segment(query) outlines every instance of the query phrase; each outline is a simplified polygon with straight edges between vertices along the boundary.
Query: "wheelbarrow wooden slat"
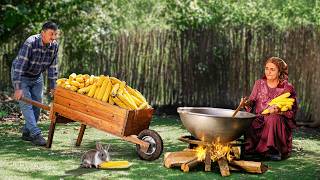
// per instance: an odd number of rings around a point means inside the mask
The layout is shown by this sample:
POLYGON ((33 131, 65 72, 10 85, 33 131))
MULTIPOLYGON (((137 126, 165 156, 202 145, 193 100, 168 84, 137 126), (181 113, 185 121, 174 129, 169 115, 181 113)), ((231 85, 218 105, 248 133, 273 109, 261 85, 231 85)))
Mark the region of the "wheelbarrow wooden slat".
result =
MULTIPOLYGON (((92 110, 98 110, 98 109, 110 114, 113 114, 122 117, 126 117, 127 110, 104 102, 93 98, 88 97, 88 96, 77 93, 59 87, 57 88, 56 89, 54 95, 54 103, 65 104, 69 102, 64 102, 64 99, 70 99, 75 103, 80 103, 85 105, 89 107, 93 107, 96 108, 92 110), (57 95, 57 99, 56 97, 57 95)), ((88 113, 90 110, 91 109, 87 109, 88 113)))
POLYGON ((55 110, 56 111, 60 113, 62 115, 70 119, 76 119, 80 121, 85 124, 89 124, 87 125, 93 124, 93 126, 99 122, 107 124, 112 124, 112 130, 117 130, 120 134, 122 130, 121 126, 124 122, 125 116, 119 116, 109 113, 105 111, 101 108, 95 107, 92 105, 86 105, 79 102, 75 102, 70 99, 66 98, 62 98, 62 97, 58 95, 54 97, 56 100, 54 104, 55 110), (95 119, 90 120, 91 118, 92 117, 95 119), (88 121, 87 123, 85 122, 88 121))
POLYGON ((72 109, 66 107, 56 103, 55 102, 54 107, 55 111, 59 113, 61 115, 65 117, 70 119, 74 119, 79 122, 83 124, 88 125, 103 131, 107 131, 107 132, 112 134, 117 135, 121 134, 121 129, 113 124, 109 123, 104 123, 104 121, 100 119, 86 114, 80 111, 76 111, 72 109))
MULTIPOLYGON (((84 104, 83 102, 72 99, 58 95, 56 95, 55 98, 55 104, 58 104, 64 107, 68 107, 67 111, 75 111, 83 113, 90 116, 96 117, 105 121, 109 123, 111 123, 117 126, 120 126, 118 127, 119 129, 123 122, 117 121, 117 119, 124 119, 125 117, 124 115, 120 116, 116 114, 115 115, 105 110, 107 108, 105 107, 101 107, 88 104, 84 104)), ((68 117, 71 118, 73 117, 68 117)))

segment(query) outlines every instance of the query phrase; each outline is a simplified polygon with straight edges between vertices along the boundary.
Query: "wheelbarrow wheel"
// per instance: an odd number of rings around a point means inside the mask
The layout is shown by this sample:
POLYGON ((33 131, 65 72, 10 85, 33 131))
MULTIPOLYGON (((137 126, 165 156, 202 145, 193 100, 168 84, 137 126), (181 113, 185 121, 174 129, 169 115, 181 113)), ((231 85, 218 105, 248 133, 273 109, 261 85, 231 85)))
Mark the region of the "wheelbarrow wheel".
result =
POLYGON ((158 159, 161 154, 163 150, 163 142, 161 136, 155 131, 147 129, 145 129, 139 133, 138 138, 150 144, 148 149, 147 152, 143 152, 141 149, 139 144, 136 145, 136 150, 138 154, 139 157, 144 160, 151 161, 158 159))

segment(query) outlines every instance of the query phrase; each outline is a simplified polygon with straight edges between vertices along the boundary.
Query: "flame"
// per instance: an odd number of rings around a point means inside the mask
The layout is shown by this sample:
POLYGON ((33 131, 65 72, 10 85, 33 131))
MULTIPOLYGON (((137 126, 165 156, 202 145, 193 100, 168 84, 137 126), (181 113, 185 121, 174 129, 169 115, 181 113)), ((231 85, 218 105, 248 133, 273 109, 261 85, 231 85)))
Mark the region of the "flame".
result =
POLYGON ((198 160, 202 161, 203 160, 205 159, 206 153, 206 149, 208 149, 204 146, 201 146, 201 145, 195 148, 195 149, 198 160))
POLYGON ((203 160, 205 159, 206 155, 206 151, 209 150, 211 151, 211 159, 213 162, 218 160, 223 157, 226 157, 228 161, 230 161, 235 158, 236 158, 233 154, 231 146, 228 144, 226 144, 220 143, 219 137, 216 141, 214 141, 206 146, 200 145, 197 147, 195 149, 198 160, 202 161, 203 160))
POLYGON ((218 137, 217 140, 212 142, 211 155, 211 157, 212 161, 216 161, 220 159, 221 158, 226 156, 228 161, 231 161, 233 157, 232 157, 230 153, 231 151, 231 146, 228 144, 224 144, 220 143, 220 139, 218 137))

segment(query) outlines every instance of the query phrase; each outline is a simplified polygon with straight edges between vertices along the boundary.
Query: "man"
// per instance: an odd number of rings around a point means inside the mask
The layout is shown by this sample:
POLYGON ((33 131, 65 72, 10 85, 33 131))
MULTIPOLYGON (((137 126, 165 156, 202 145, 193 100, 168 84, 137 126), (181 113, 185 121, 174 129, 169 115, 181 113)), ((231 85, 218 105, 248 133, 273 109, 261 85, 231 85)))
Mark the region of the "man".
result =
MULTIPOLYGON (((51 93, 52 93, 55 87, 55 82, 57 78, 58 68, 57 70, 58 58, 58 45, 56 41, 58 30, 58 26, 52 22, 45 22, 42 27, 41 33, 31 36, 24 42, 12 64, 11 73, 14 89, 14 96, 16 100, 20 100, 22 96, 36 101, 41 102, 42 100, 43 78, 42 73, 47 70, 51 93)), ((25 120, 25 124, 22 130, 22 140, 31 141, 34 145, 41 146, 46 146, 46 141, 41 134, 41 131, 37 124, 39 117, 40 109, 29 104, 19 101, 19 105, 25 120)))

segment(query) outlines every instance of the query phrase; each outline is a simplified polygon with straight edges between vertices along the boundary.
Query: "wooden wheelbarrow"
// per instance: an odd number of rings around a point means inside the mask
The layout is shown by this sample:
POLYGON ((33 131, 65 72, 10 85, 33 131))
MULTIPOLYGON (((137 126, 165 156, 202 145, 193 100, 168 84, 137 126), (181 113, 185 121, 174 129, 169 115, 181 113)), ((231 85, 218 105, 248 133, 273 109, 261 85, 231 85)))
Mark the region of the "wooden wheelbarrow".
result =
POLYGON ((149 161, 159 158, 163 150, 163 142, 161 137, 156 131, 148 130, 154 109, 133 110, 129 110, 103 102, 99 100, 59 87, 57 87, 54 93, 54 98, 51 106, 46 105, 23 97, 21 100, 40 108, 50 111, 50 117, 51 122, 48 135, 47 148, 51 148, 56 123, 65 123, 77 121, 81 123, 81 126, 76 143, 76 146, 80 146, 85 130, 87 125, 114 135, 117 136, 126 141, 136 144, 136 150, 140 158, 149 161))

